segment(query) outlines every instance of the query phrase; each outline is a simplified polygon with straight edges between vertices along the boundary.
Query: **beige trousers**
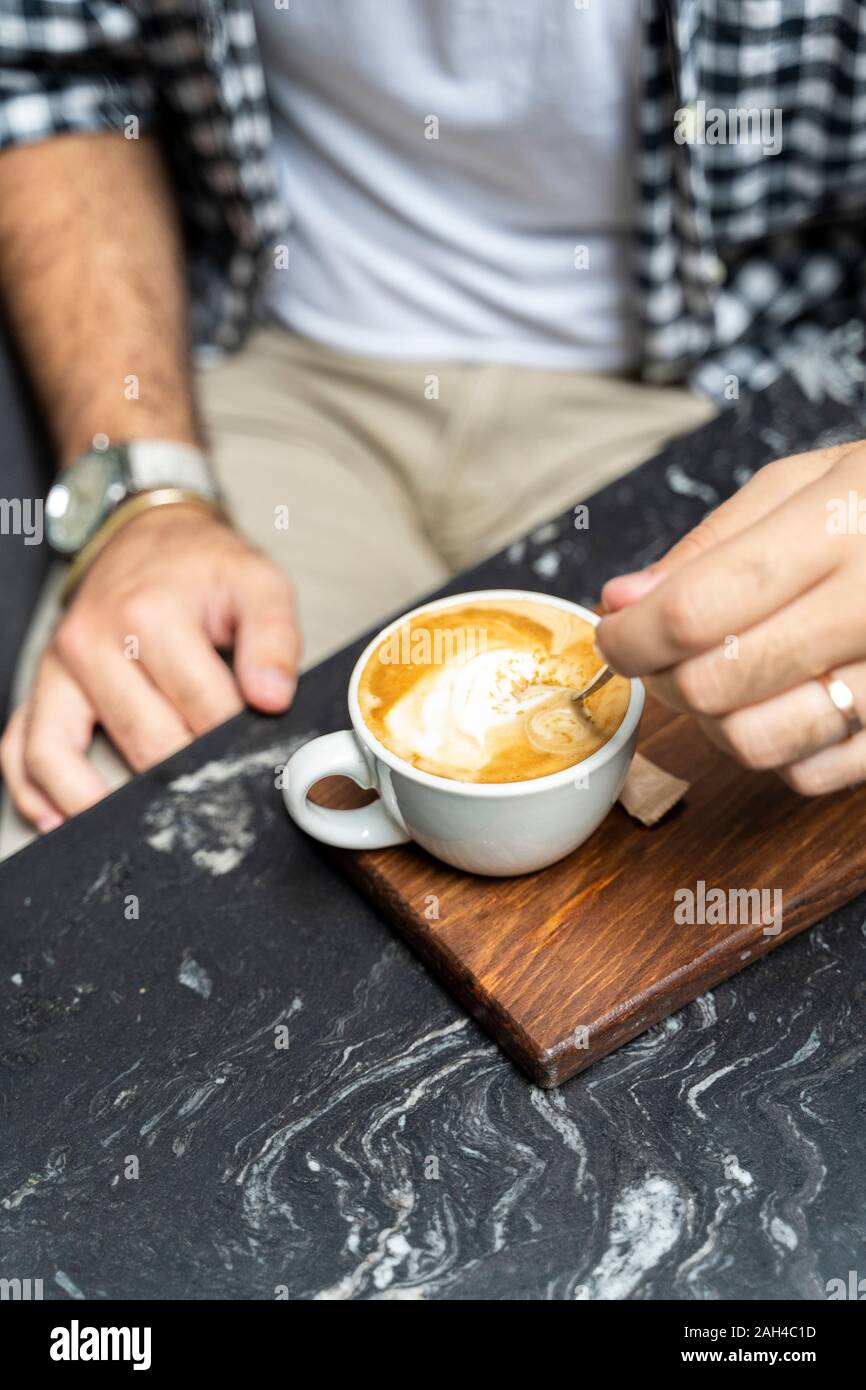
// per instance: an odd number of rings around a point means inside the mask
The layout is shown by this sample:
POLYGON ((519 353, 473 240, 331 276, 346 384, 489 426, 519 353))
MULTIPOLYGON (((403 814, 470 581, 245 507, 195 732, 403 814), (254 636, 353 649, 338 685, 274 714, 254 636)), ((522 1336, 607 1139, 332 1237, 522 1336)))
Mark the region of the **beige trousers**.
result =
MULTIPOLYGON (((711 404, 683 388, 650 387, 610 375, 484 364, 400 363, 335 352, 273 326, 257 330, 242 352, 199 374, 198 390, 218 476, 238 525, 294 578, 304 639, 304 663, 307 667, 463 569, 636 466, 672 436, 695 428, 713 415, 711 404)), ((15 675, 16 700, 26 695, 41 650, 57 617, 58 574, 47 581, 15 675)), ((4 799, 0 821, 0 859, 23 845, 33 834, 4 799)), ((128 778, 128 771, 103 737, 98 736, 91 756, 112 786, 128 778)))

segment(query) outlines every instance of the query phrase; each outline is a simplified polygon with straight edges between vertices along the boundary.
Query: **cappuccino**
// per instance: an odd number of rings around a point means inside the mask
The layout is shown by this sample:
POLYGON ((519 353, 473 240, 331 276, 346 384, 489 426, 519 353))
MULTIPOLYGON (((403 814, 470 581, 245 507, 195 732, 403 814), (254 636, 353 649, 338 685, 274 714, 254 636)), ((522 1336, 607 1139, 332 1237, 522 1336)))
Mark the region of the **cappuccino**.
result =
POLYGON ((576 613, 537 601, 499 599, 462 604, 418 613, 390 633, 377 645, 361 673, 357 698, 365 724, 384 747, 421 771, 462 782, 507 783, 541 778, 582 762, 610 739, 624 718, 630 699, 630 681, 617 676, 586 701, 576 706, 567 692, 586 686, 602 664, 594 645, 594 627, 576 613))

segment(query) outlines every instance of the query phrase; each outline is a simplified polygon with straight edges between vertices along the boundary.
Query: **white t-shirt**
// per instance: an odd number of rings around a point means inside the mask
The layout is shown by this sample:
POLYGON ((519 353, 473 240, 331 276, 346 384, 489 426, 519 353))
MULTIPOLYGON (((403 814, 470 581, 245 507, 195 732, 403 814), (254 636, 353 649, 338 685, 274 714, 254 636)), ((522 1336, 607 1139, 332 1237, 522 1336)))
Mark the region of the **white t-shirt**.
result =
POLYGON ((269 308, 293 330, 338 348, 390 358, 512 362, 537 366, 622 370, 634 362, 633 292, 629 270, 633 201, 640 0, 591 0, 586 9, 569 0, 292 0, 288 9, 274 8, 274 0, 254 0, 274 127, 278 171, 293 219, 288 270, 277 272, 269 308))

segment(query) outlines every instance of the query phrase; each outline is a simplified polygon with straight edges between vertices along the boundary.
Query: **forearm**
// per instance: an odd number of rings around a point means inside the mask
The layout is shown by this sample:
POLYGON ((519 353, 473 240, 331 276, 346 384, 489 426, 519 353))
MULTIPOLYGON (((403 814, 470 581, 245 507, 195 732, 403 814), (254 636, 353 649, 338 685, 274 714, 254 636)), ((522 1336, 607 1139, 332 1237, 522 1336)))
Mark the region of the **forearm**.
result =
POLYGON ((156 142, 149 137, 130 142, 117 132, 64 136, 0 153, 0 297, 43 409, 62 464, 68 463, 100 433, 115 441, 154 436, 194 442, 200 440, 192 395, 182 248, 174 203, 156 142))

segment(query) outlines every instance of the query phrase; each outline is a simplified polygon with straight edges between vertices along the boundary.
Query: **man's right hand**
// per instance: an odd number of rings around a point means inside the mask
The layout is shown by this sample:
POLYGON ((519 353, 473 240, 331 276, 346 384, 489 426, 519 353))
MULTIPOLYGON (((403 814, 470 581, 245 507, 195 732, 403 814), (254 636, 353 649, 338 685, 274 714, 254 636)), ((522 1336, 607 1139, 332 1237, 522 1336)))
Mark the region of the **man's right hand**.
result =
POLYGON ((281 570, 226 525, 196 506, 159 507, 128 523, 98 556, 58 625, 40 663, 31 695, 12 715, 0 744, 0 770, 20 814, 46 832, 101 798, 108 789, 87 756, 96 726, 100 724, 134 771, 147 768, 248 705, 273 714, 287 709, 294 695, 300 646, 290 582, 281 570), (233 670, 218 653, 233 648, 233 670))

